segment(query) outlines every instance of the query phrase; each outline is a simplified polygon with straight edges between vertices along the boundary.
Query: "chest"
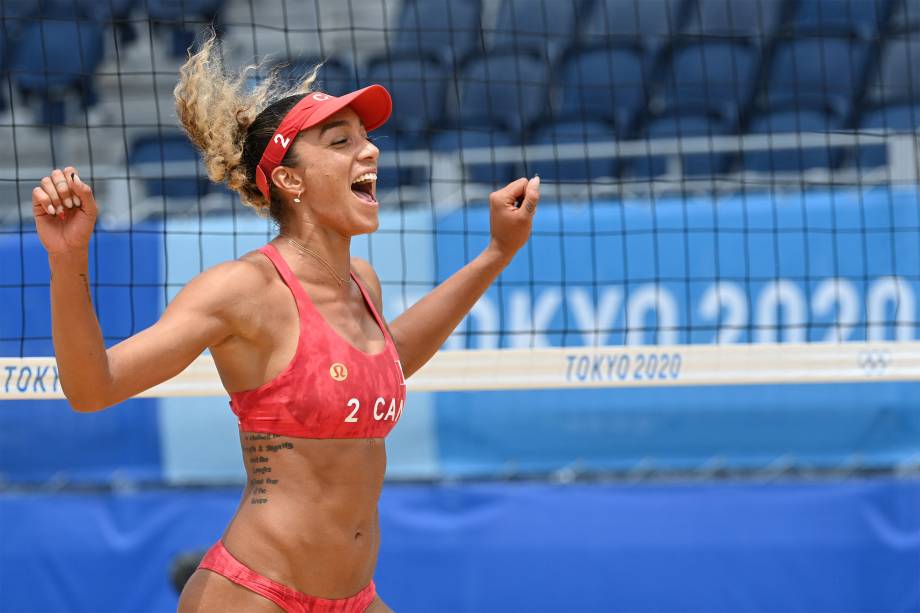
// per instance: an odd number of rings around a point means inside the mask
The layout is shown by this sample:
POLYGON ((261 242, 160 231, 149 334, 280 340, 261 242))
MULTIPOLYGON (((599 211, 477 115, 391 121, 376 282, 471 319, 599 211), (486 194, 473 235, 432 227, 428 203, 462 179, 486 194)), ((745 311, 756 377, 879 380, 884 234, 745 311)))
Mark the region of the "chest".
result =
POLYGON ((312 331, 327 331, 348 345, 368 354, 378 353, 384 349, 386 342, 384 333, 358 289, 353 287, 346 297, 322 287, 304 287, 311 303, 299 309, 289 290, 282 285, 263 300, 263 315, 256 320, 258 329, 253 330, 255 337, 267 340, 266 346, 280 348, 288 346, 291 339, 312 331))

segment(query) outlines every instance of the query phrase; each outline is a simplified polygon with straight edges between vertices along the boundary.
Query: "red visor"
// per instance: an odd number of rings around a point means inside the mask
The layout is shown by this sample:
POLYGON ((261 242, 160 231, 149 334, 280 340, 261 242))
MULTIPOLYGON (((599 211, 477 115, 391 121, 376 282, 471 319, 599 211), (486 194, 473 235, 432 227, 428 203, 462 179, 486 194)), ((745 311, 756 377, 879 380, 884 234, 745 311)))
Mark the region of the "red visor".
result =
POLYGON ((270 179, 272 171, 280 164, 297 134, 301 131, 317 125, 345 107, 350 107, 357 113, 365 128, 369 132, 383 125, 391 115, 392 103, 389 93, 383 86, 375 84, 355 91, 340 97, 336 97, 320 92, 309 93, 286 114, 265 149, 256 170, 256 184, 266 200, 270 200, 270 179))

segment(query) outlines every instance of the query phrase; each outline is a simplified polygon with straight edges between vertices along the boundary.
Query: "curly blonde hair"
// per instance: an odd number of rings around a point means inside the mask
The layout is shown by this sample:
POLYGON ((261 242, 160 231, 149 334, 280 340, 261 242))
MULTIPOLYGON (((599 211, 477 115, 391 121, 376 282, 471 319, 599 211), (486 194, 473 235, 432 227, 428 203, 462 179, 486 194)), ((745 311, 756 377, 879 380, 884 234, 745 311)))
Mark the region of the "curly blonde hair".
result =
MULTIPOLYGON (((254 89, 247 91, 246 85, 250 77, 264 71, 264 62, 246 66, 236 74, 227 74, 219 42, 213 28, 207 38, 196 52, 189 51, 189 57, 180 69, 180 79, 174 90, 178 118, 193 144, 200 150, 209 178, 216 183, 224 182, 231 189, 239 193, 244 204, 253 208, 262 216, 270 216, 280 224, 283 217, 282 203, 271 185, 270 200, 266 200, 255 183, 255 171, 266 145, 283 118, 303 96, 312 91, 321 63, 294 82, 281 74, 282 65, 276 65, 254 89)), ((291 147, 281 164, 294 166, 297 162, 291 147)))

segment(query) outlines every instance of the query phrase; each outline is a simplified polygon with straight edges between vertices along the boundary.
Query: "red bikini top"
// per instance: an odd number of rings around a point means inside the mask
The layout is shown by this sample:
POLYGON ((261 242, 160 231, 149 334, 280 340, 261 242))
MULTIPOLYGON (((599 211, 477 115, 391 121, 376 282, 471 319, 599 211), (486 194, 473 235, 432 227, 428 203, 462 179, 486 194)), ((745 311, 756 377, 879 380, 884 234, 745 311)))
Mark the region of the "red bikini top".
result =
POLYGON ((269 258, 294 296, 299 316, 300 333, 295 355, 285 369, 272 380, 255 389, 230 394, 232 411, 238 416, 240 430, 307 438, 383 438, 392 430, 402 413, 406 393, 405 380, 394 343, 363 286, 355 275, 351 275, 360 290, 365 302, 385 337, 385 348, 377 354, 368 354, 350 345, 327 324, 315 307, 300 283, 276 248, 269 243, 258 250, 269 258))

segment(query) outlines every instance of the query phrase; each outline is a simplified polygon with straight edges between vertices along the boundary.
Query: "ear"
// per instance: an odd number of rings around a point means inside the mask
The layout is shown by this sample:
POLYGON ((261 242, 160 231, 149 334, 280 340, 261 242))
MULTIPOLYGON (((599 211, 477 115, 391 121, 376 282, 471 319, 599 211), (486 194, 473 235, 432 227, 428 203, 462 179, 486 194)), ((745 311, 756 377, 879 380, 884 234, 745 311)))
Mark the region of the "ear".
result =
POLYGON ((288 194, 292 198, 304 191, 304 178, 295 170, 291 168, 283 166, 278 166, 272 171, 271 178, 272 183, 283 192, 288 194))

